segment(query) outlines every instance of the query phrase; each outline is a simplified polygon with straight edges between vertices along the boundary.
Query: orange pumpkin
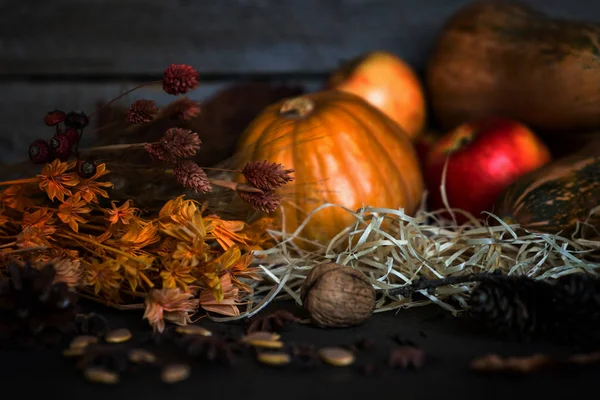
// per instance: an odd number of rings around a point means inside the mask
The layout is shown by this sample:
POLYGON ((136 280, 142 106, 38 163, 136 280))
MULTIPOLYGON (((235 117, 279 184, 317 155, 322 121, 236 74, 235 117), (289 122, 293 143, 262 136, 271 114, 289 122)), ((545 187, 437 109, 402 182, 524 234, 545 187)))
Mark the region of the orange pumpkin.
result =
MULTIPOLYGON (((407 213, 413 213, 420 203, 423 190, 422 174, 413 144, 399 126, 376 108, 358 96, 340 91, 332 90, 313 93, 279 102, 268 107, 250 124, 240 139, 237 159, 240 169, 246 162, 266 160, 283 164, 287 168, 294 168, 295 181, 283 188, 284 230, 292 233, 316 207, 326 202, 339 204, 355 211, 364 205, 393 208, 404 208, 407 213)), ((328 207, 314 214, 301 233, 303 237, 321 242, 329 240, 355 220, 350 214, 337 207, 328 207)))
POLYGON ((328 87, 356 94, 377 107, 401 126, 410 137, 414 139, 422 133, 426 120, 426 101, 423 86, 413 69, 402 59, 391 53, 383 51, 373 51, 364 54, 341 65, 339 69, 333 73, 329 80, 328 87))

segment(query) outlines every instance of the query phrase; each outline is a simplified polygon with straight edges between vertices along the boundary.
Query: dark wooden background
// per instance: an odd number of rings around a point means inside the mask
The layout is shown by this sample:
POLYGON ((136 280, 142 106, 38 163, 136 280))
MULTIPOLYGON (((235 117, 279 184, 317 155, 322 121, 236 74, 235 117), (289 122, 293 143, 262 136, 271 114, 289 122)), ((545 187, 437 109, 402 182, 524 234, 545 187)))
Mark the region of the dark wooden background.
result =
MULTIPOLYGON (((234 81, 267 79, 292 80, 316 88, 324 77, 343 60, 373 49, 389 50, 404 58, 419 71, 423 66, 435 37, 447 17, 470 0, 110 0, 0 0, 0 164, 23 159, 30 141, 48 134, 42 122, 43 116, 50 108, 93 110, 98 101, 106 101, 140 81, 159 79, 164 68, 172 63, 189 63, 201 71, 205 84, 191 96, 201 100, 234 81)), ((588 0, 524 0, 542 11, 558 17, 600 21, 600 3, 588 0)), ((144 96, 153 98, 162 104, 171 99, 157 90, 139 92, 128 101, 144 96)))

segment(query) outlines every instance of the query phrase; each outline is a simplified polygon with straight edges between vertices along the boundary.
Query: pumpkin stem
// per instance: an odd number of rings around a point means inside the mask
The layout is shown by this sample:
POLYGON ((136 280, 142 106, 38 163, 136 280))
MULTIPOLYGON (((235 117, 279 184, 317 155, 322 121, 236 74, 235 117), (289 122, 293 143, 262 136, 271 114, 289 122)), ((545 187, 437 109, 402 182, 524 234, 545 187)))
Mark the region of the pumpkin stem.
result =
POLYGON ((309 115, 313 111, 315 106, 312 100, 304 96, 290 99, 284 102, 280 109, 280 114, 283 116, 287 116, 293 118, 303 118, 309 115))

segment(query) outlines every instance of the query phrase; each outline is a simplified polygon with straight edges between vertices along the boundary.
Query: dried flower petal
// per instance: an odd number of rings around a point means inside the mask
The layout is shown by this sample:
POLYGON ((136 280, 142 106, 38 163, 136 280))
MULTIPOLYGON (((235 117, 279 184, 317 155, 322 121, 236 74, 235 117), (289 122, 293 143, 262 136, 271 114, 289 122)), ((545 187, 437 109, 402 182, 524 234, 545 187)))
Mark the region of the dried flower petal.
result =
POLYGON ((143 318, 148 320, 154 331, 163 332, 165 327, 165 319, 179 325, 185 325, 191 322, 190 314, 196 312, 198 305, 198 300, 193 298, 191 293, 184 292, 177 288, 166 288, 164 289, 155 289, 149 292, 145 300, 146 308, 143 318))
POLYGON ((75 195, 67 199, 59 206, 57 215, 63 223, 67 224, 73 231, 78 232, 79 227, 79 223, 85 224, 88 221, 79 214, 86 214, 91 212, 91 208, 87 206, 87 202, 82 198, 81 193, 76 193, 75 195))
POLYGON ((227 316, 236 316, 240 315, 238 299, 239 289, 232 284, 231 278, 230 274, 224 274, 220 279, 220 284, 223 296, 221 300, 216 299, 212 289, 208 288, 202 291, 199 298, 200 304, 204 310, 227 316))
POLYGON ((162 82, 163 90, 167 93, 173 95, 177 95, 186 93, 190 90, 195 89, 199 83, 198 79, 200 74, 191 66, 184 64, 172 64, 165 70, 162 82))
POLYGON ((270 162, 265 160, 266 161, 256 161, 248 162, 241 171, 245 178, 254 186, 264 191, 274 190, 293 180, 293 178, 289 174, 295 171, 292 169, 286 169, 282 164, 270 162))
POLYGON ((142 99, 136 101, 131 105, 126 114, 126 120, 133 124, 145 124, 151 122, 155 118, 159 111, 155 101, 142 99))
POLYGON ((203 169, 194 162, 190 160, 185 160, 177 163, 173 170, 177 181, 183 186, 193 190, 198 193, 205 193, 213 190, 207 175, 203 169))
POLYGON ((255 209, 266 213, 270 213, 276 210, 279 206, 281 202, 281 196, 273 191, 266 191, 262 193, 255 193, 239 191, 237 193, 242 200, 247 203, 255 209))

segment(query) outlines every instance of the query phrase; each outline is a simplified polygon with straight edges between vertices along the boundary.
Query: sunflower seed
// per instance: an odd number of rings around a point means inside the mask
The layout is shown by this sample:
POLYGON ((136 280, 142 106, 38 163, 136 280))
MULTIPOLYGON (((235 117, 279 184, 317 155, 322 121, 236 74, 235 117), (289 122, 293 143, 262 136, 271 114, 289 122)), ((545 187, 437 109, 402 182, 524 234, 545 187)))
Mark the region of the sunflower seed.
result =
POLYGON ((80 335, 82 336, 77 336, 72 340, 70 344, 70 348, 74 349, 77 348, 84 348, 88 346, 90 344, 94 344, 98 342, 98 338, 96 336, 86 335, 80 335))
POLYGON ((103 368, 99 367, 90 367, 85 370, 84 373, 85 378, 92 382, 98 383, 109 384, 114 384, 118 383, 119 379, 118 374, 103 368))
POLYGON ((143 364, 141 363, 154 364, 157 360, 156 356, 152 353, 146 350, 142 349, 131 349, 128 355, 131 362, 143 364))
POLYGON ((63 356, 68 357, 75 357, 82 356, 84 352, 84 347, 70 347, 64 350, 63 351, 63 356))
POLYGON ((105 336, 105 341, 109 343, 122 343, 127 341, 131 339, 133 337, 132 336, 131 332, 127 329, 123 328, 124 329, 118 329, 108 332, 105 336))
POLYGON ((280 339, 280 335, 272 332, 258 331, 259 332, 254 332, 249 334, 245 336, 241 339, 243 342, 256 341, 256 340, 263 341, 275 341, 280 339))
POLYGON ((350 365, 354 362, 355 358, 352 352, 338 347, 327 347, 319 350, 319 355, 323 361, 331 365, 336 366, 346 366, 350 365))
POLYGON ((284 343, 280 341, 272 340, 255 340, 246 342, 249 345, 255 347, 265 348, 270 349, 280 349, 284 347, 284 343))
POLYGON ((187 335, 212 336, 212 332, 209 330, 205 328, 199 326, 193 325, 187 325, 185 326, 179 326, 176 328, 176 332, 179 333, 187 335))
POLYGON ((166 383, 171 383, 169 384, 180 382, 186 379, 190 376, 191 371, 189 366, 185 364, 172 364, 164 367, 161 373, 161 379, 166 383))
POLYGON ((257 355, 257 360, 262 363, 274 366, 288 365, 291 361, 291 358, 289 354, 282 352, 272 353, 268 352, 264 352, 257 355))

